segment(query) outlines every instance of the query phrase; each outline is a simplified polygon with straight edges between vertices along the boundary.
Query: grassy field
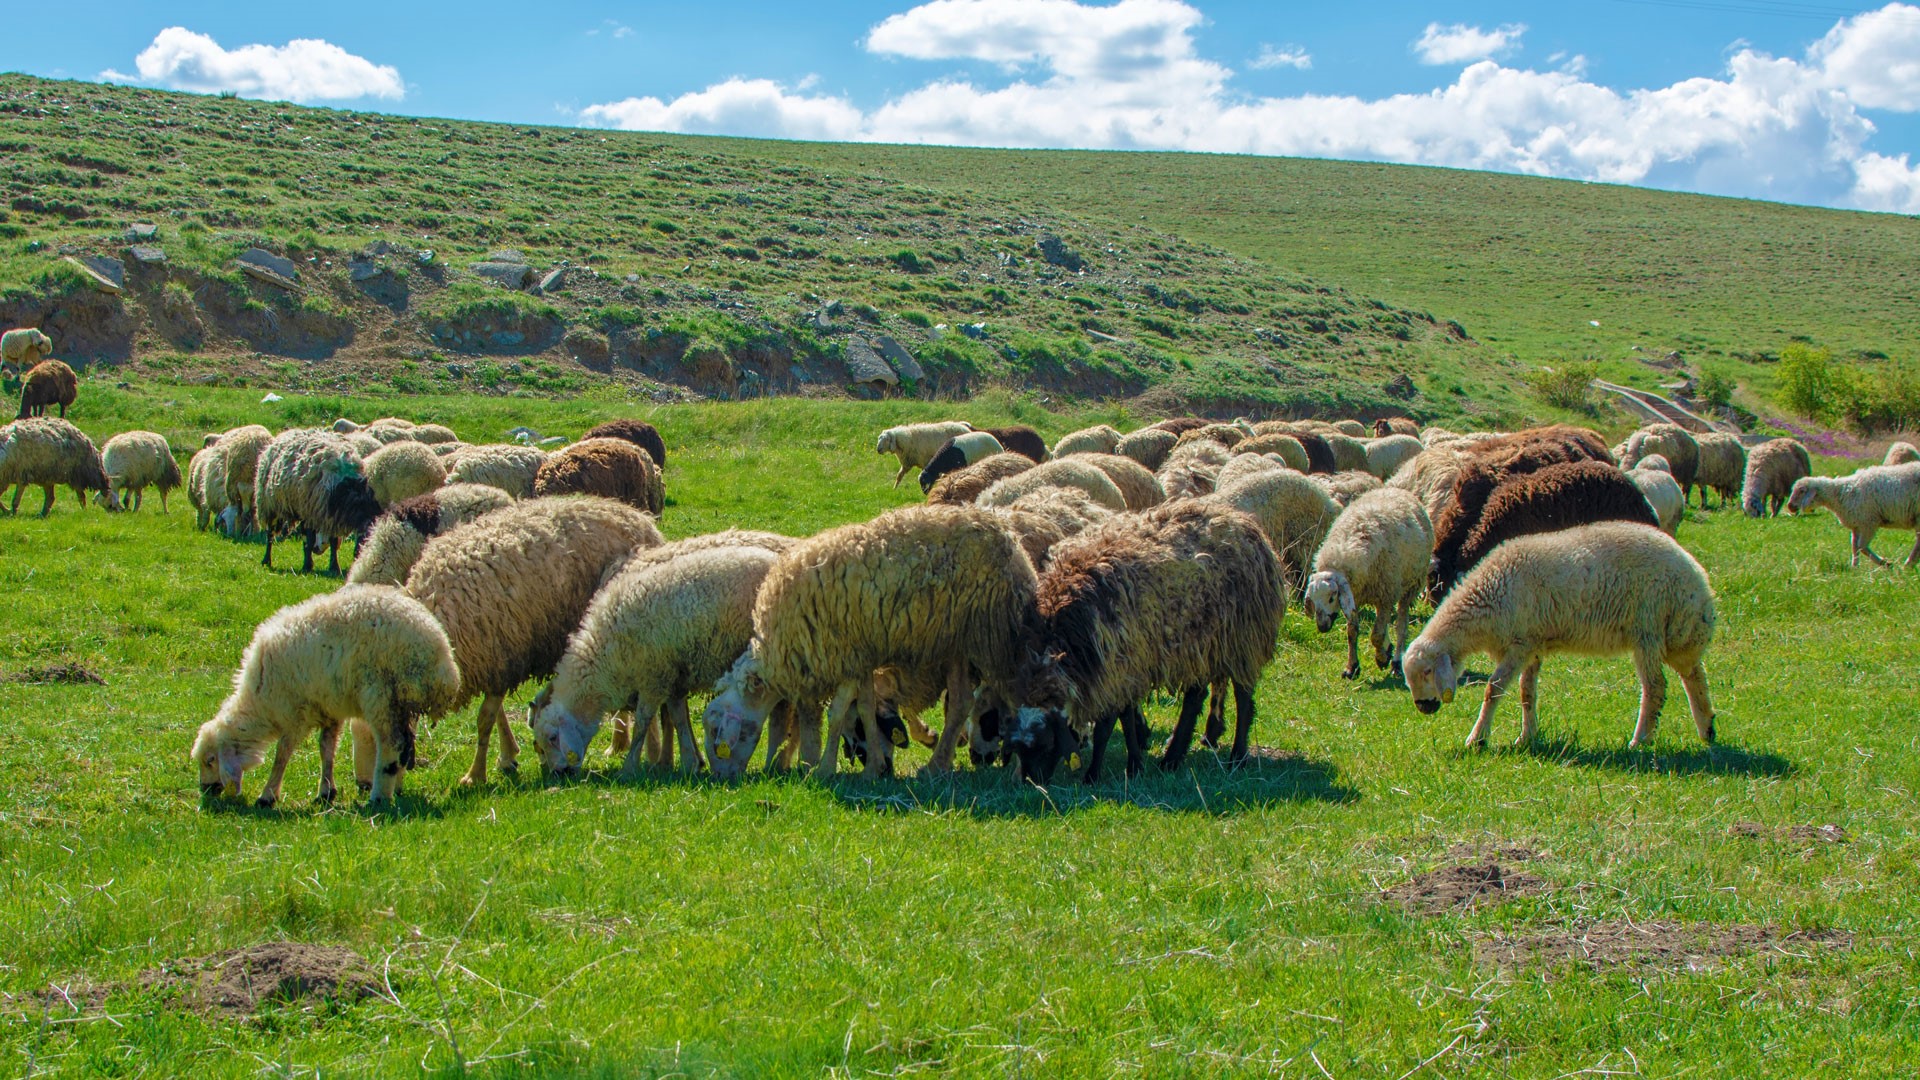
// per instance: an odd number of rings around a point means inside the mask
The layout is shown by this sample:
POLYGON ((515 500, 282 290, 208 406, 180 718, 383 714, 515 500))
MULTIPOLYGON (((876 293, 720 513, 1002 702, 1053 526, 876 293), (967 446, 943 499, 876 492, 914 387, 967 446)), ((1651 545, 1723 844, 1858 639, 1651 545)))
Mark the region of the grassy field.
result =
MULTIPOLYGON (((186 506, 111 516, 64 499, 50 519, 0 518, 0 584, 13 605, 0 650, 0 972, 0 1057, 13 1074, 222 1076, 375 1074, 1219 1076, 1912 1075, 1920 1064, 1920 967, 1911 951, 1920 891, 1916 677, 1907 627, 1920 615, 1920 573, 1848 570, 1844 534, 1828 516, 1755 522, 1724 511, 1692 515, 1680 536, 1714 576, 1721 622, 1708 662, 1722 742, 1702 748, 1675 690, 1651 752, 1624 751, 1637 691, 1628 661, 1553 661, 1542 677, 1543 740, 1532 752, 1463 753, 1476 693, 1427 718, 1389 678, 1340 679, 1345 644, 1294 612, 1258 695, 1260 757, 1233 773, 1204 753, 1177 776, 1020 791, 990 773, 873 784, 757 778, 733 787, 670 778, 546 788, 535 775, 457 791, 473 735, 464 716, 422 735, 423 768, 394 816, 308 806, 318 755, 303 747, 279 811, 202 807, 186 754, 261 617, 337 582, 258 566, 259 548, 193 532, 186 506), (314 1008, 270 1007, 245 1019, 213 1014, 141 978, 170 961, 281 939, 355 949, 382 979, 377 996, 314 1008), (1438 912, 1382 895, 1423 873, 1492 860, 1508 871, 1512 894, 1438 912), (21 671, 81 664, 105 685, 21 683, 21 671)), ((935 412, 917 405, 765 401, 652 410, 673 451, 663 529, 675 537, 738 524, 803 533, 909 501, 869 442, 882 425, 935 412)), ((401 411, 485 440, 520 422, 565 436, 628 408, 612 397, 571 402, 430 397, 287 401, 270 424, 401 411)), ((155 427, 186 446, 197 431, 262 416, 256 393, 144 384, 88 396, 76 418, 96 438, 130 426, 155 427)), ((1021 418, 1055 435, 1101 414, 1053 415, 1011 396, 964 407, 976 424, 1021 418)), ((1172 703, 1156 701, 1149 714, 1164 736, 1172 703)), ((1508 707, 1495 744, 1518 732, 1508 707)))

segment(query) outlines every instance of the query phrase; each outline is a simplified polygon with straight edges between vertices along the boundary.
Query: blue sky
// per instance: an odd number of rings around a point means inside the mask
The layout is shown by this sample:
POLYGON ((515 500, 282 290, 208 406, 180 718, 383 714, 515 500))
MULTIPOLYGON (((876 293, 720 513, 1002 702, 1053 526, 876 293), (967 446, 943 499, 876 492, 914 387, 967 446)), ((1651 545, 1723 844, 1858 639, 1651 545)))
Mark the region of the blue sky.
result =
POLYGON ((1478 2, 1341 5, 1213 0, 816 0, 811 4, 707 3, 377 4, 340 0, 319 6, 93 2, 84 29, 53 5, 28 5, 8 16, 16 40, 37 42, 28 72, 460 118, 841 140, 1247 152, 1414 162, 1615 182, 1842 207, 1920 213, 1920 7, 1906 2, 1866 7, 1771 0, 1600 0, 1554 5, 1478 2))

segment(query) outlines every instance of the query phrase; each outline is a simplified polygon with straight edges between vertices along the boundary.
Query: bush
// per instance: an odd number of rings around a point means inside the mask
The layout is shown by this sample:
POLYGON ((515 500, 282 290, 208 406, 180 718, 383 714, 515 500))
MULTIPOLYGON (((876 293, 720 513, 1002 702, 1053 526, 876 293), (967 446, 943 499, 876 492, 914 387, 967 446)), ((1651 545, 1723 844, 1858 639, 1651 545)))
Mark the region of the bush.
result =
POLYGON ((1696 389, 1697 397, 1707 404, 1722 407, 1730 407, 1732 395, 1737 386, 1734 380, 1717 370, 1709 370, 1702 372, 1696 389))
POLYGON ((1830 350, 1795 341, 1782 350, 1781 363, 1782 404, 1797 415, 1815 419, 1833 415, 1843 388, 1844 374, 1834 364, 1830 350))
POLYGON ((912 248, 900 250, 889 257, 890 261, 901 271, 912 274, 919 274, 925 272, 930 268, 912 248))
POLYGON ((1866 435, 1887 431, 1909 430, 1920 426, 1920 365, 1887 362, 1853 372, 1836 369, 1842 376, 1835 391, 1836 409, 1841 419, 1852 429, 1866 435))
POLYGON ((1548 405, 1573 412, 1590 413, 1595 409, 1590 386, 1597 374, 1597 364, 1590 362, 1568 362, 1556 368, 1543 368, 1526 376, 1526 383, 1534 395, 1548 405))

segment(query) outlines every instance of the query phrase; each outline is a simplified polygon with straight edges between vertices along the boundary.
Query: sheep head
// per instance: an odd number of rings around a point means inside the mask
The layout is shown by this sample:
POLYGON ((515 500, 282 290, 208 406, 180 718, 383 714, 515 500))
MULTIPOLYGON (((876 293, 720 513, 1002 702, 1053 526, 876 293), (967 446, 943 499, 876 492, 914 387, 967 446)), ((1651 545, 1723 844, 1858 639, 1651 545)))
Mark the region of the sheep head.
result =
POLYGON ((582 717, 568 707, 553 701, 549 687, 543 689, 529 707, 528 720, 544 774, 550 777, 572 779, 580 776, 587 747, 600 726, 600 717, 582 717))
POLYGON ((755 651, 751 649, 740 657, 729 671, 714 685, 714 693, 704 710, 702 718, 710 767, 715 778, 732 779, 742 775, 757 745, 763 728, 777 701, 762 675, 763 667, 755 651))
POLYGON ((1422 713, 1431 714, 1437 712, 1443 703, 1450 703, 1454 696, 1457 679, 1454 658, 1440 647, 1425 640, 1417 640, 1408 646, 1403 658, 1404 677, 1416 706, 1422 713))
POLYGON ((1004 750, 1015 759, 1019 779, 1044 787, 1049 784, 1056 769, 1064 761, 1070 769, 1078 770, 1082 741, 1064 709, 1027 706, 1020 709, 1014 719, 1012 729, 1004 739, 1004 750))
POLYGON ((221 714, 204 724, 198 731, 192 751, 192 757, 198 769, 201 792, 207 796, 241 797, 243 773, 264 759, 264 751, 259 749, 249 751, 236 743, 232 737, 230 717, 224 709, 221 714))
POLYGON ((1355 616, 1357 607, 1350 585, 1344 574, 1334 571, 1321 571, 1310 576, 1304 595, 1306 606, 1313 617, 1319 632, 1326 633, 1332 630, 1338 618, 1342 616, 1351 619, 1355 616))
POLYGON ((1802 513, 1814 505, 1817 499, 1819 484, 1815 482, 1817 478, 1803 477, 1795 482, 1790 492, 1786 505, 1788 512, 1794 514, 1802 513))

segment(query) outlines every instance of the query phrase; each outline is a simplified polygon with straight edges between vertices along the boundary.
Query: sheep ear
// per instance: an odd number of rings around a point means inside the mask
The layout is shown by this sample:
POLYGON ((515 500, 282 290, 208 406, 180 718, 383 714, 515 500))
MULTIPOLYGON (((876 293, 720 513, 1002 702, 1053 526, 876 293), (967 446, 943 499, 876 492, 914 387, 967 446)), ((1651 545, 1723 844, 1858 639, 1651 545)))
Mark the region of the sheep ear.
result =
POLYGON ((1340 589, 1339 603, 1344 616, 1350 619, 1355 618, 1357 607, 1349 582, 1342 581, 1340 589))
POLYGON ((1453 660, 1450 654, 1441 654, 1435 665, 1434 673, 1440 698, 1443 703, 1451 703, 1456 689, 1456 677, 1453 660))

